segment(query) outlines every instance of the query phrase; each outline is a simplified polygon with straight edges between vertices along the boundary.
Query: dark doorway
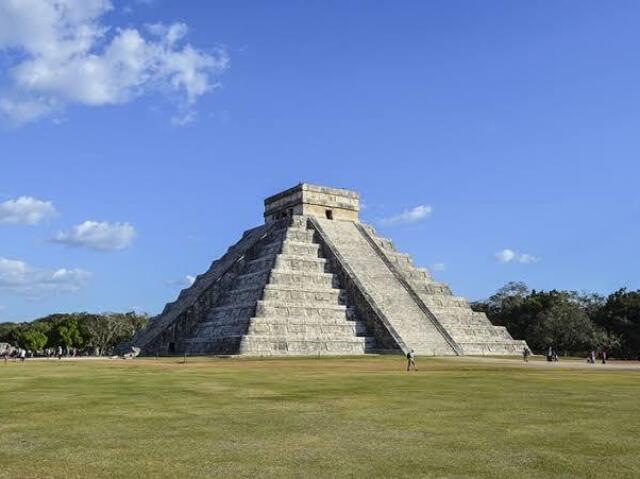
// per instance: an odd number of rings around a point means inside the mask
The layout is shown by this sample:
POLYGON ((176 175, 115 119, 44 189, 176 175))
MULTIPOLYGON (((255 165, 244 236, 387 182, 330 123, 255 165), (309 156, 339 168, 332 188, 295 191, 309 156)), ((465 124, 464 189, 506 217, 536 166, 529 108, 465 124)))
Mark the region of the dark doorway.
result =
POLYGON ((327 209, 326 211, 325 209, 325 214, 327 219, 332 220, 333 218, 333 214, 332 210, 327 209))
POLYGON ((171 354, 175 354, 175 344, 174 342, 170 342, 168 346, 168 353, 171 354))

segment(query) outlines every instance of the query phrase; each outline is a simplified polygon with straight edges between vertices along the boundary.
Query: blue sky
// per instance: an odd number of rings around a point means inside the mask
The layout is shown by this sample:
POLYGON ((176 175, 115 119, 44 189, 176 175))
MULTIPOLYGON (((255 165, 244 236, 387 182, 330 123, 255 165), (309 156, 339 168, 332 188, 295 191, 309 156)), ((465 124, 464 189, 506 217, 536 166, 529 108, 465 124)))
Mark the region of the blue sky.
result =
POLYGON ((369 223, 462 296, 483 299, 509 280, 521 280, 536 288, 559 288, 608 292, 621 287, 640 288, 640 157, 640 5, 636 2, 544 1, 310 2, 27 0, 0 5, 0 320, 23 320, 58 311, 142 310, 157 314, 193 276, 202 272, 249 228, 262 222, 262 198, 302 181, 359 190, 366 207, 360 216, 369 223))

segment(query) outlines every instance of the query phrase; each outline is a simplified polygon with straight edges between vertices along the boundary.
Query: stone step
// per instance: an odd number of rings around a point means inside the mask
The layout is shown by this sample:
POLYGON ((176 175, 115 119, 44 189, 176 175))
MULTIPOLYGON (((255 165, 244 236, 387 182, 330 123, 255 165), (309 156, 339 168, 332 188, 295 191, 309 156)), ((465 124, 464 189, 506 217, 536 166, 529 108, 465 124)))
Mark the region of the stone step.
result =
POLYGON ((421 268, 413 267, 412 269, 406 272, 407 281, 408 280, 417 284, 422 285, 426 285, 431 283, 432 281, 431 277, 427 270, 421 268))
POLYGON ((275 240, 261 247, 259 251, 259 256, 271 255, 275 255, 280 253, 282 248, 283 240, 275 240))
POLYGON ((287 324, 302 325, 327 326, 361 323, 354 318, 345 317, 338 318, 332 317, 310 316, 306 317, 302 316, 301 317, 293 316, 284 316, 280 317, 276 316, 271 316, 267 317, 252 317, 251 322, 260 322, 272 324, 287 324))
POLYGON ((264 288, 263 300, 268 301, 277 301, 283 303, 305 303, 309 302, 313 303, 322 302, 335 305, 340 304, 342 299, 341 290, 330 288, 302 288, 295 286, 284 286, 269 284, 264 288))
POLYGON ((435 295, 430 295, 418 293, 423 302, 430 308, 442 310, 442 311, 460 309, 467 311, 471 313, 472 311, 468 303, 464 298, 455 296, 435 295))
POLYGON ((300 242, 311 243, 313 242, 314 232, 310 230, 299 228, 293 227, 289 227, 286 231, 284 237, 286 240, 290 240, 300 242))
POLYGON ((285 255, 281 254, 276 257, 274 269, 281 271, 298 271, 308 273, 319 273, 328 272, 328 267, 327 260, 323 258, 309 258, 301 256, 285 255))
POLYGON ((266 271, 271 269, 278 255, 272 254, 267 255, 254 259, 252 259, 246 262, 245 267, 242 273, 247 274, 259 272, 266 271))
POLYGON ((260 286, 255 286, 247 288, 235 288, 225 293, 216 306, 231 306, 237 304, 248 304, 261 299, 265 285, 260 286))
POLYGON ((452 293, 450 289, 447 285, 440 283, 432 282, 430 279, 425 281, 412 279, 410 281, 412 285, 420 296, 424 295, 426 296, 433 295, 452 296, 452 293))
POLYGON ((312 339, 314 340, 327 339, 333 340, 338 339, 348 339, 352 337, 366 334, 366 329, 363 324, 356 322, 344 322, 340 324, 324 325, 286 322, 288 323, 283 323, 263 321, 251 321, 248 328, 247 334, 251 335, 270 336, 284 336, 299 339, 312 339))
POLYGON ((228 320, 236 320, 252 316, 256 306, 256 302, 250 302, 252 303, 238 304, 227 306, 219 306, 211 309, 207 317, 207 322, 218 322, 228 320))
POLYGON ((255 327, 264 327, 262 325, 276 325, 299 327, 306 326, 316 328, 348 327, 353 328, 360 333, 364 334, 366 328, 362 322, 350 320, 344 317, 340 318, 315 316, 309 317, 300 317, 292 316, 284 317, 270 316, 268 317, 234 318, 223 318, 219 320, 205 321, 198 326, 198 336, 205 337, 211 337, 220 335, 239 334, 244 334, 250 325, 258 325, 255 327))
POLYGON ((385 253, 389 259, 393 262, 398 266, 402 268, 406 268, 408 271, 412 271, 415 267, 413 265, 411 258, 408 254, 402 253, 395 251, 385 251, 385 253))
POLYGON ((478 333, 462 334, 450 333, 458 343, 465 342, 499 342, 510 341, 512 340, 509 336, 508 338, 498 334, 482 333, 478 333))
POLYGON ((459 343, 465 354, 470 355, 521 355, 525 345, 525 341, 515 340, 507 342, 475 342, 459 343))
POLYGON ((324 303, 288 304, 283 304, 276 302, 267 302, 262 300, 257 302, 255 316, 258 317, 271 317, 275 316, 280 317, 317 317, 341 319, 347 319, 348 309, 342 305, 328 305, 324 303))
POLYGON ((295 241, 286 240, 282 245, 281 253, 284 255, 296 256, 300 256, 314 258, 319 258, 319 245, 314 243, 301 242, 295 241))
POLYGON ((250 335, 242 338, 240 349, 240 354, 257 355, 357 355, 363 354, 375 345, 373 338, 359 337, 355 337, 348 340, 319 340, 315 341, 307 340, 302 340, 284 337, 263 337, 250 335))
POLYGON ((337 286, 337 279, 332 273, 307 273, 295 271, 272 270, 269 281, 269 285, 279 286, 283 285, 305 289, 316 288, 331 288, 337 286))
POLYGON ((206 321, 200 324, 194 337, 203 338, 213 338, 234 335, 244 335, 250 323, 250 315, 243 318, 222 318, 218 320, 206 321))
POLYGON ((238 275, 234 283, 234 289, 246 289, 254 287, 263 287, 267 282, 269 278, 270 272, 269 270, 266 270, 253 273, 247 273, 238 275))
POLYGON ((191 355, 202 354, 215 354, 220 355, 237 354, 243 336, 239 334, 228 334, 230 335, 213 338, 190 338, 183 341, 182 350, 186 353, 191 355))

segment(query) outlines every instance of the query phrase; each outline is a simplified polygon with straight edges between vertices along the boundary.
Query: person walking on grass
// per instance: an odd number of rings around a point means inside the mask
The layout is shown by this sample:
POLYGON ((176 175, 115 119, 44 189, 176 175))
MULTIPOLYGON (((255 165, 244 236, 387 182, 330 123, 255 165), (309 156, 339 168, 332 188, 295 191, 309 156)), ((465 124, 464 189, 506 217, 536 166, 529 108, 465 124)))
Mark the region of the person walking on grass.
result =
POLYGON ((408 352, 406 356, 407 358, 407 371, 410 371, 413 366, 413 371, 417 371, 416 363, 415 362, 414 351, 413 349, 408 352))
POLYGON ((528 362, 528 358, 531 353, 531 352, 526 345, 525 347, 524 345, 522 355, 523 353, 523 360, 524 362, 528 362))

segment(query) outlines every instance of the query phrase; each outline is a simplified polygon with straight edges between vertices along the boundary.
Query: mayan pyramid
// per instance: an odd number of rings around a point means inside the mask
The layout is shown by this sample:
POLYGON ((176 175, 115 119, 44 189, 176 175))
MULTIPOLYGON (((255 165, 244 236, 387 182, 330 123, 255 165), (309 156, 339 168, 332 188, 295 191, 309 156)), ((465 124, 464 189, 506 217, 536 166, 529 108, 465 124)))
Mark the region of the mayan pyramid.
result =
POLYGON ((264 224, 250 230, 187 289, 183 290, 175 302, 167 304, 162 313, 151 320, 148 327, 136 334, 129 344, 142 348, 143 354, 278 355, 354 355, 372 352, 409 351, 422 355, 478 355, 519 354, 526 343, 512 338, 505 328, 492 325, 484 313, 473 312, 465 298, 454 296, 448 286, 433 280, 426 270, 414 266, 410 257, 395 250, 390 240, 378 236, 372 227, 358 222, 359 196, 353 191, 302 184, 265 199, 264 224))

